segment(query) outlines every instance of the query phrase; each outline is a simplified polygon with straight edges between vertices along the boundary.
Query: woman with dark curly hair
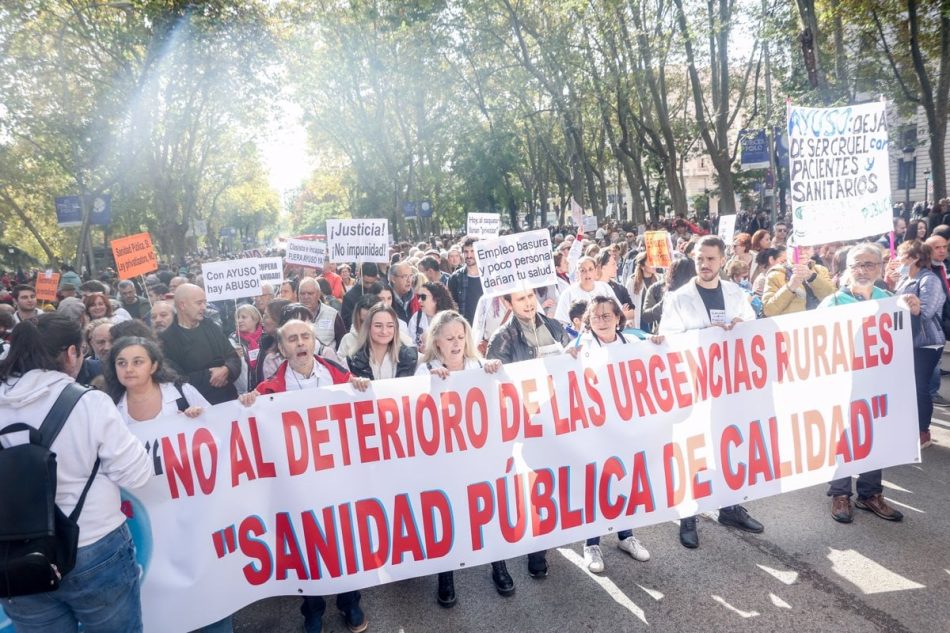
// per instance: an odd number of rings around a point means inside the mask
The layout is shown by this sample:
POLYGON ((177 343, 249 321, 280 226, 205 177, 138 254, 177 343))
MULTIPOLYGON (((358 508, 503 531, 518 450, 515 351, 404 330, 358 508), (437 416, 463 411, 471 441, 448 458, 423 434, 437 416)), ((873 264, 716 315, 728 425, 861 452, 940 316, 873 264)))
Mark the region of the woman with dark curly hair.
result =
POLYGON ((107 390, 127 423, 148 422, 160 417, 181 412, 190 417, 196 417, 211 405, 194 387, 185 382, 166 366, 162 352, 158 344, 151 338, 127 336, 116 341, 109 353, 108 361, 103 368, 107 390))
POLYGON ((413 314, 408 321, 408 331, 412 346, 424 352, 425 335, 430 323, 437 313, 447 310, 457 310, 456 304, 445 286, 438 282, 427 282, 422 285, 417 294, 419 300, 420 310, 413 314))

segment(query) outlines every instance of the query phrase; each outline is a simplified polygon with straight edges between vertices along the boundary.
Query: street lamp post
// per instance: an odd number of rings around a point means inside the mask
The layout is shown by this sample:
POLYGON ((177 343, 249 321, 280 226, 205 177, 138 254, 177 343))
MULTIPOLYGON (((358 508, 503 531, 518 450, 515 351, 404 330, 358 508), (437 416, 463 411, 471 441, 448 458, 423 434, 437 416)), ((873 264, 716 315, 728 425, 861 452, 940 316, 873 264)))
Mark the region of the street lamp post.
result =
POLYGON ((912 145, 908 145, 903 148, 903 164, 905 191, 905 197, 904 214, 905 218, 909 218, 910 214, 910 196, 912 165, 915 153, 915 149, 912 145))

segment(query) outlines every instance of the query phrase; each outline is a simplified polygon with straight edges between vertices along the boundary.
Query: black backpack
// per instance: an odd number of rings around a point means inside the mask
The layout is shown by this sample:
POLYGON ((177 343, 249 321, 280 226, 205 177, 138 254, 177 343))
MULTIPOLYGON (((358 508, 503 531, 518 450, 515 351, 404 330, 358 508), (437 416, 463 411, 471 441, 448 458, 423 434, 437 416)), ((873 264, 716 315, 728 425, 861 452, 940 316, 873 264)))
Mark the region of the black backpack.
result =
POLYGON ((58 588, 62 578, 75 567, 79 530, 77 522, 87 494, 101 464, 98 458, 73 512, 67 517, 56 505, 57 473, 56 455, 49 449, 79 399, 90 389, 71 382, 57 399, 38 430, 20 421, 0 429, 0 435, 21 432, 29 433, 29 442, 0 449, 0 485, 3 491, 0 497, 0 597, 13 597, 52 591, 58 588))

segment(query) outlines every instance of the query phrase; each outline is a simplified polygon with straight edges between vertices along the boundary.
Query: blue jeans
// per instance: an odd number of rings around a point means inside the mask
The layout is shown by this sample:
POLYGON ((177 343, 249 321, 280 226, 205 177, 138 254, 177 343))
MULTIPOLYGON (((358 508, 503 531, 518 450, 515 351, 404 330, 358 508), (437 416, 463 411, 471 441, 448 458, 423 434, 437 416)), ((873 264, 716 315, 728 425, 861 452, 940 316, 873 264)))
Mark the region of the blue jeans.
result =
POLYGON ((929 385, 929 393, 932 398, 938 394, 941 384, 941 372, 940 363, 939 360, 932 373, 929 385))
MULTIPOLYGON (((618 540, 623 540, 633 535, 633 530, 620 530, 617 534, 618 540)), ((601 537, 597 536, 589 539, 585 542, 587 546, 599 545, 601 537)))
POLYGON ((936 349, 915 347, 913 351, 914 357, 916 391, 918 411, 919 432, 929 431, 933 410, 933 403, 930 391, 930 381, 935 368, 939 366, 942 350, 936 349))
POLYGON ((17 633, 76 633, 79 623, 83 625, 85 633, 139 633, 143 630, 140 599, 139 570, 134 558, 134 548, 128 528, 124 524, 93 544, 78 549, 76 566, 63 580, 57 591, 3 600, 3 606, 17 633))

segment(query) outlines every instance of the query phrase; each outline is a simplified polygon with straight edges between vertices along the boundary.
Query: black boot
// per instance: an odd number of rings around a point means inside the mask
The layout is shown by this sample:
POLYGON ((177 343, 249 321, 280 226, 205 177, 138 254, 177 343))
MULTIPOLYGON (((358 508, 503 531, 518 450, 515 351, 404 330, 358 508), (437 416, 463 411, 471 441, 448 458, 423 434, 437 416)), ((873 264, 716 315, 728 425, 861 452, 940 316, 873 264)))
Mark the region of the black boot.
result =
POLYGON ((505 561, 491 563, 492 569, 492 580, 498 593, 503 596, 507 597, 512 595, 515 591, 514 583, 508 572, 505 561))
POLYGON ((546 550, 541 551, 528 554, 528 569, 530 577, 538 579, 546 577, 548 572, 548 567, 546 561, 546 550))
POLYGON ((454 584, 454 574, 451 572, 443 572, 438 574, 438 587, 437 598, 439 605, 445 608, 452 608, 456 603, 457 599, 454 584))

